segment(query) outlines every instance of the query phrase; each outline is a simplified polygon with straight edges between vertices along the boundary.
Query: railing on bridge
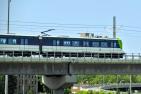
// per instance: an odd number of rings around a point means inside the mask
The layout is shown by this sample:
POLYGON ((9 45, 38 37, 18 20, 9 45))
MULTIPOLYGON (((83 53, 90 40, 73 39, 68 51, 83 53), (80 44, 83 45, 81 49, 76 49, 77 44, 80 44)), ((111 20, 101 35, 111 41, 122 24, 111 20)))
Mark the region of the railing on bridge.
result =
MULTIPOLYGON (((86 88, 95 88, 96 87, 104 89, 111 89, 116 88, 114 89, 119 88, 129 88, 130 84, 130 83, 105 83, 103 84, 97 84, 93 85, 85 84, 86 85, 82 84, 75 84, 74 86, 86 88)), ((141 87, 141 83, 131 83, 132 84, 131 87, 141 87)))
POLYGON ((128 83, 115 83, 111 84, 106 84, 100 87, 103 89, 109 90, 110 89, 115 89, 120 88, 118 89, 123 88, 130 88, 130 86, 133 88, 140 88, 141 87, 141 83, 130 83, 132 84, 128 83))
POLYGON ((40 54, 40 52, 38 55, 32 54, 33 52, 29 53, 31 54, 26 56, 23 54, 25 54, 24 52, 20 53, 14 53, 14 50, 13 53, 7 54, 4 52, 0 52, 0 62, 26 62, 24 63, 29 62, 37 62, 54 63, 54 62, 57 63, 69 62, 74 63, 141 63, 141 55, 139 54, 124 54, 123 57, 119 56, 122 54, 117 54, 116 58, 112 58, 115 57, 112 53, 110 56, 110 57, 105 54, 101 57, 100 54, 95 55, 91 54, 86 55, 86 54, 80 57, 79 54, 69 53, 70 54, 66 56, 62 55, 57 57, 57 54, 55 53, 50 54, 50 55, 49 57, 48 53, 44 54, 40 54))

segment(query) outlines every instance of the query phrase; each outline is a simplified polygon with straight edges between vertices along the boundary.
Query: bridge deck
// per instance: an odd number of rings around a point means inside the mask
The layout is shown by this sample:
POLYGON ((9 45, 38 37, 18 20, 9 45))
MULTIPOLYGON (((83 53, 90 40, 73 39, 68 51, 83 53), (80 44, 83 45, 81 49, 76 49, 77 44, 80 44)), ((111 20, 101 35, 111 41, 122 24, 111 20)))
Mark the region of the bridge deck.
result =
POLYGON ((78 75, 84 74, 82 75, 91 74, 141 74, 141 59, 140 55, 132 55, 130 56, 126 55, 122 58, 115 58, 117 59, 109 58, 103 58, 85 57, 80 57, 82 58, 74 57, 68 57, 56 58, 52 57, 48 58, 47 57, 43 57, 40 55, 36 56, 32 55, 31 57, 11 57, 4 55, 2 56, 1 54, 0 59, 0 74, 32 74, 57 75, 71 75, 69 74, 75 75, 80 74, 78 75))

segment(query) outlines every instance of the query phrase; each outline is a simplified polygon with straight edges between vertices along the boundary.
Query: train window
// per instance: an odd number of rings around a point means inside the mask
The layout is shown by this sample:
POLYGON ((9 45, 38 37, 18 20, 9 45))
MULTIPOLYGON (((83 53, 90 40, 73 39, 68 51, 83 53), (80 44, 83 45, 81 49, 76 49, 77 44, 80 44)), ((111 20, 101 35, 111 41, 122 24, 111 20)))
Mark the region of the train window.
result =
POLYGON ((56 42, 57 47, 58 46, 60 45, 60 41, 58 39, 56 42))
POLYGON ((53 40, 53 46, 56 46, 56 40, 53 40))
POLYGON ((59 46, 60 45, 60 41, 58 40, 53 40, 53 46, 59 46))
POLYGON ((92 42, 92 47, 99 47, 99 42, 92 42))
POLYGON ((113 48, 117 48, 117 43, 115 41, 113 46, 115 47, 113 48))
POLYGON ((89 42, 87 41, 83 41, 83 46, 85 47, 89 47, 89 42))
POLYGON ((28 39, 21 39, 21 45, 28 45, 28 39))
POLYGON ((79 46, 79 41, 72 41, 72 46, 79 46))
POLYGON ((113 43, 112 41, 110 47, 113 48, 114 46, 113 47, 113 43))
POLYGON ((25 45, 28 45, 28 39, 25 39, 25 45))
POLYGON ((21 45, 24 45, 24 39, 21 39, 21 45))
POLYGON ((16 39, 8 39, 8 44, 12 44, 12 45, 17 43, 16 39))
POLYGON ((64 46, 70 46, 71 44, 71 42, 69 41, 64 41, 64 46))
POLYGON ((101 47, 108 47, 108 43, 106 42, 101 42, 101 47))
POLYGON ((6 38, 0 38, 0 44, 6 44, 6 38))

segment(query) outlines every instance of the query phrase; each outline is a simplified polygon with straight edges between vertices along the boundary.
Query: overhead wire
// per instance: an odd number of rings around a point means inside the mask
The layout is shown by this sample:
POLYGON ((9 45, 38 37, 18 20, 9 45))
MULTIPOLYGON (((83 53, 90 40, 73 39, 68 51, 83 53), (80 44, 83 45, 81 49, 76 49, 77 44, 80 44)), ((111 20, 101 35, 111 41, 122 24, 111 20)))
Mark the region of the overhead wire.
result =
MULTIPOLYGON (((94 32, 98 31, 93 29, 95 28, 100 29, 104 29, 103 31, 105 30, 106 32, 106 28, 107 28, 111 29, 110 31, 112 31, 112 26, 113 25, 95 25, 79 24, 69 24, 53 23, 49 23, 33 22, 29 22, 17 20, 13 21, 14 20, 10 21, 10 26, 13 27, 13 26, 22 30, 27 30, 33 32, 40 32, 39 29, 43 30, 43 29, 47 30, 45 29, 53 28, 57 30, 68 31, 90 31, 88 32, 92 31, 94 32), (35 31, 33 30, 36 29, 35 31), (94 30, 89 30, 92 29, 94 30)), ((121 25, 117 25, 117 29, 118 27, 117 31, 129 31, 131 32, 127 32, 125 33, 136 34, 132 32, 136 32, 141 33, 141 28, 139 27, 133 26, 121 25)), ((1 20, 0 25, 2 25, 6 26, 8 24, 3 23, 3 20, 2 22, 1 20)), ((1 31, 1 27, 0 29, 1 31)))
MULTIPOLYGON (((29 24, 30 23, 30 25, 29 26, 32 26, 31 24, 45 24, 45 25, 41 25, 41 26, 46 26, 46 24, 48 25, 60 26, 63 25, 62 27, 68 25, 68 26, 74 26, 77 27, 77 26, 81 26, 80 28, 82 27, 86 28, 86 27, 93 27, 94 28, 94 27, 101 27, 102 28, 102 27, 106 27, 106 26, 113 26, 113 25, 90 25, 90 24, 62 24, 62 23, 43 23, 43 22, 32 22, 32 21, 11 20, 10 23, 20 23, 21 24, 21 23, 26 23, 26 24, 29 24)), ((137 27, 138 26, 116 25, 120 27, 126 27, 126 28, 136 28, 136 29, 141 29, 141 27, 137 27)), ((0 20, 0 21, 3 21, 3 22, 7 20, 0 20)), ((33 25, 33 26, 36 26, 36 25, 33 25)), ((28 25, 27 25, 28 26, 28 25)), ((37 25, 38 26, 38 25, 37 25)), ((40 25, 39 25, 40 26, 40 25)), ((73 28, 73 27, 72 28, 73 28)), ((79 27, 78 28, 79 28, 79 27)))
POLYGON ((133 26, 121 25, 121 27, 129 28, 140 29, 141 29, 141 27, 135 26, 133 26))
MULTIPOLYGON (((55 23, 49 23, 37 22, 33 22, 29 21, 31 22, 27 21, 29 22, 25 21, 16 20, 12 20, 9 22, 20 23, 25 23, 38 24, 46 24, 59 25, 63 25, 76 26, 93 26, 91 27, 100 26, 113 26, 111 25, 96 25, 82 24, 69 24, 55 23)), ((4 21, 3 19, 2 21, 4 21)), ((0 19, 0 21, 1 21, 1 20, 0 19)))

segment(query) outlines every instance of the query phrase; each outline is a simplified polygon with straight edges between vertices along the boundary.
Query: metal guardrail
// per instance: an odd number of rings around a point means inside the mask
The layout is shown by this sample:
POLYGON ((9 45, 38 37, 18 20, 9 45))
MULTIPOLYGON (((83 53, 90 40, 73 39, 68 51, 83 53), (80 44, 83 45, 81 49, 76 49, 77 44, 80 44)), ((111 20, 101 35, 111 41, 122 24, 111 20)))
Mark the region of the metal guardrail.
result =
POLYGON ((41 55, 43 54, 36 55, 31 53, 31 55, 29 56, 24 56, 22 55, 26 53, 19 53, 23 56, 18 56, 18 54, 13 52, 14 53, 6 54, 4 52, 0 52, 0 62, 23 62, 21 63, 26 62, 24 63, 29 62, 27 63, 32 62, 38 62, 53 63, 61 63, 65 62, 64 63, 68 62, 75 63, 141 63, 141 55, 139 54, 124 54, 122 58, 119 56, 122 54, 117 55, 117 57, 115 58, 111 58, 113 57, 116 55, 111 56, 113 55, 111 53, 110 57, 105 55, 102 56, 104 57, 100 57, 100 54, 98 54, 95 56, 91 54, 90 53, 88 57, 88 55, 84 53, 85 55, 81 57, 80 58, 78 54, 73 55, 75 54, 73 53, 69 53, 71 54, 66 57, 63 55, 60 57, 56 57, 56 55, 54 52, 52 55, 48 56, 48 53, 46 53, 46 56, 41 55))
MULTIPOLYGON (((108 84, 104 83, 106 84, 99 84, 91 85, 87 84, 89 85, 85 84, 86 85, 82 84, 77 84, 74 86, 78 86, 81 87, 79 86, 86 88, 90 88, 99 87, 104 89, 117 88, 129 87, 130 83, 106 83, 108 84)), ((132 83, 132 87, 141 87, 141 83, 132 83)))
MULTIPOLYGON (((106 84, 102 86, 101 87, 101 88, 106 89, 111 89, 116 88, 114 89, 119 88, 130 88, 130 83, 120 83, 116 84, 118 83, 114 83, 112 84, 107 84, 106 86, 106 84)), ((131 83, 131 87, 141 87, 141 83, 131 83)))

